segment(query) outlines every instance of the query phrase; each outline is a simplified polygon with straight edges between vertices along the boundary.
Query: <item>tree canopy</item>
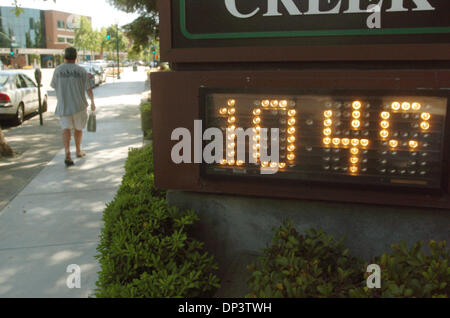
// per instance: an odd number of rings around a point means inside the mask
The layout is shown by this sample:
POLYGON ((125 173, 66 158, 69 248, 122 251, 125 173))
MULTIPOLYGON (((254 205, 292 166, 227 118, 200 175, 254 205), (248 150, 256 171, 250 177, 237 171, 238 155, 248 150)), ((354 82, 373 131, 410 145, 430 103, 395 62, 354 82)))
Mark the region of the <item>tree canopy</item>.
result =
POLYGON ((124 26, 123 29, 133 41, 133 51, 140 52, 158 39, 159 35, 159 29, 158 31, 159 21, 157 7, 157 0, 108 0, 109 3, 118 9, 128 13, 138 13, 140 16, 132 22, 124 26))

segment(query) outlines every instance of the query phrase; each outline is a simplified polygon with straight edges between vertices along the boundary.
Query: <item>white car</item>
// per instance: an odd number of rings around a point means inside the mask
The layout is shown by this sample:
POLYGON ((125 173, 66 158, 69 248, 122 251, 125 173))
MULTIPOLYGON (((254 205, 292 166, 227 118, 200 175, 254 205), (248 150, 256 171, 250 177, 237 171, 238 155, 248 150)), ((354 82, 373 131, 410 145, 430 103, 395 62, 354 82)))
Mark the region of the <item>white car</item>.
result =
MULTIPOLYGON (((19 72, 9 71, 0 71, 0 117, 5 118, 13 118, 18 126, 22 123, 26 115, 39 111, 38 88, 34 81, 24 74, 19 72)), ((42 111, 47 112, 47 91, 41 88, 42 111)))

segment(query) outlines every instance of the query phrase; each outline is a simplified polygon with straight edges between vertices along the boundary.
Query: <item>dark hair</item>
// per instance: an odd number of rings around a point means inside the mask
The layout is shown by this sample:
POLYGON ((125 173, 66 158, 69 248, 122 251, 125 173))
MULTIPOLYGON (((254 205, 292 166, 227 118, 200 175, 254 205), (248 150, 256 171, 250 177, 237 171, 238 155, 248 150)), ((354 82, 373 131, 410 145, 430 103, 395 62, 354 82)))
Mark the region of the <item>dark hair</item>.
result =
POLYGON ((76 60, 77 56, 77 50, 73 47, 68 47, 65 49, 64 58, 67 60, 76 60))

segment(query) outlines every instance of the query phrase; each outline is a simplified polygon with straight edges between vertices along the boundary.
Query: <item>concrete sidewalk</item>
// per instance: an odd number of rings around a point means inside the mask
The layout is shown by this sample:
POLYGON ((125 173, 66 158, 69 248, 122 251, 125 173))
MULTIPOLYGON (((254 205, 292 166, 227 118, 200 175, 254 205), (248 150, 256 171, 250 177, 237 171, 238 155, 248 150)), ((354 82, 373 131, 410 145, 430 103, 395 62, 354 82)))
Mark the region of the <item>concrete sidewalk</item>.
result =
POLYGON ((0 212, 0 297, 87 297, 93 293, 99 267, 95 258, 99 236, 102 226, 102 213, 106 204, 114 197, 124 172, 123 167, 129 148, 142 146, 142 133, 140 127, 139 103, 145 89, 145 72, 123 73, 122 80, 104 84, 109 88, 96 92, 97 116, 97 133, 85 133, 83 143, 87 156, 82 159, 75 160, 75 166, 68 169, 64 166, 64 152, 62 148, 47 166, 0 212), (69 289, 66 285, 66 280, 69 275, 66 271, 69 264, 78 264, 81 269, 81 289, 69 289))

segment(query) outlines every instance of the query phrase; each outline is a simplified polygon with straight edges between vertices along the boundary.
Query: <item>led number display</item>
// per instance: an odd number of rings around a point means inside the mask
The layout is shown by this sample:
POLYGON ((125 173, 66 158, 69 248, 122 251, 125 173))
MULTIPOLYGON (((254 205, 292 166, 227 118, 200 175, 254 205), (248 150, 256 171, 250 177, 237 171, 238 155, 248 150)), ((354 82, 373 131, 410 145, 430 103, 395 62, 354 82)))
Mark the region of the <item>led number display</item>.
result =
POLYGON ((224 157, 220 162, 203 165, 204 175, 233 176, 247 176, 305 181, 327 182, 426 188, 441 189, 443 170, 443 149, 447 104, 447 97, 407 94, 400 96, 394 94, 372 95, 333 95, 301 93, 291 94, 228 93, 208 91, 202 98, 204 118, 206 123, 205 129, 212 127, 220 128, 231 142, 223 138, 224 157), (235 132, 237 128, 252 129, 254 142, 247 140, 249 147, 245 146, 245 159, 237 157, 237 138, 235 132), (275 161, 261 160, 261 148, 272 154, 270 130, 277 127, 279 134, 279 159, 275 161), (277 172, 270 175, 261 174, 261 168, 277 166, 277 172), (259 134, 264 127, 270 132, 265 135, 259 134))

